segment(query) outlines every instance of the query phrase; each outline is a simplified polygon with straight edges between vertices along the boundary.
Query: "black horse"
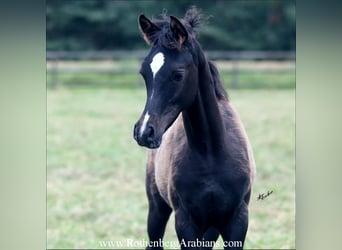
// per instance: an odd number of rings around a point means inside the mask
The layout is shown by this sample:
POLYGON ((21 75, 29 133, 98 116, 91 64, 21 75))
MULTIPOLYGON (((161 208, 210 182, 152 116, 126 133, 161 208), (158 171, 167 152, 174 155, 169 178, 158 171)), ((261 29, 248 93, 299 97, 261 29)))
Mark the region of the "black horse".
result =
POLYGON ((165 17, 159 20, 150 20, 143 15, 139 15, 139 26, 146 42, 152 47, 148 55, 142 63, 140 72, 145 81, 147 92, 147 99, 144 111, 134 128, 134 137, 138 144, 149 148, 147 166, 146 187, 149 204, 148 223, 149 248, 162 246, 155 244, 163 239, 166 224, 172 211, 175 211, 175 226, 180 245, 183 248, 199 248, 209 242, 215 242, 220 234, 226 244, 225 247, 242 249, 248 226, 248 206, 251 194, 251 187, 255 172, 253 155, 246 132, 223 87, 217 69, 213 63, 207 60, 196 38, 195 28, 199 23, 200 16, 196 8, 190 8, 184 18, 180 20, 173 16, 165 17), (233 241, 241 243, 233 245, 228 243, 233 241))

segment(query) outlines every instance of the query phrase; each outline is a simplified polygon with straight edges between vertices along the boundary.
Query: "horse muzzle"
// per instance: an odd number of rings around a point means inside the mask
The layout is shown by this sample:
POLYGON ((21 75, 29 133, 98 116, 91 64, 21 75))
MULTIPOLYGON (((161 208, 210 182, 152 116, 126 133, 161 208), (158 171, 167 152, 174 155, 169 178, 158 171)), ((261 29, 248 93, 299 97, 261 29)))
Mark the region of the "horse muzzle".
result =
POLYGON ((157 148, 160 146, 161 142, 161 137, 157 135, 156 130, 152 123, 148 123, 146 124, 142 127, 140 120, 135 124, 134 129, 134 133, 133 131, 134 138, 140 146, 143 146, 152 149, 157 148))

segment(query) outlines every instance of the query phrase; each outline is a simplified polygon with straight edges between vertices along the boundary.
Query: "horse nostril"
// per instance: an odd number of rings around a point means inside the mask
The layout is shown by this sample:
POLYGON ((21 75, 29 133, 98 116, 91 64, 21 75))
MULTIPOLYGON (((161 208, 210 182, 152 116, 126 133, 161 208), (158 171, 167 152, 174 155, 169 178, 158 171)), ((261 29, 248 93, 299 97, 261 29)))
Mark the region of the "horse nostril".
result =
POLYGON ((138 128, 136 127, 138 127, 137 123, 134 125, 133 136, 136 141, 138 138, 138 128))
POLYGON ((151 125, 149 125, 147 129, 146 134, 148 139, 153 139, 154 135, 154 127, 151 125))

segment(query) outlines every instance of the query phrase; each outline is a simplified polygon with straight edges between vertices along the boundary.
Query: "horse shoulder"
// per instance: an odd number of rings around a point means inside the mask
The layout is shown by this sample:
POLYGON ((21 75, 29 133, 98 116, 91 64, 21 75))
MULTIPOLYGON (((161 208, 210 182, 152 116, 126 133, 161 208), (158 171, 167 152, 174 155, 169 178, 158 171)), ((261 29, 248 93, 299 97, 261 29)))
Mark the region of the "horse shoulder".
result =
POLYGON ((175 166, 177 161, 181 154, 183 149, 186 144, 186 137, 183 125, 182 115, 180 114, 176 120, 171 126, 164 134, 161 146, 155 150, 154 164, 155 178, 157 187, 160 194, 167 203, 172 207, 172 203, 170 195, 172 183, 173 182, 172 178, 175 171, 175 166))
POLYGON ((224 126, 226 130, 228 145, 229 143, 229 153, 234 156, 236 160, 241 160, 242 163, 247 160, 248 168, 247 170, 249 174, 251 182, 253 182, 255 177, 256 171, 256 167, 252 147, 244 126, 234 106, 230 102, 226 101, 220 101, 219 104, 221 114, 223 118, 224 126))

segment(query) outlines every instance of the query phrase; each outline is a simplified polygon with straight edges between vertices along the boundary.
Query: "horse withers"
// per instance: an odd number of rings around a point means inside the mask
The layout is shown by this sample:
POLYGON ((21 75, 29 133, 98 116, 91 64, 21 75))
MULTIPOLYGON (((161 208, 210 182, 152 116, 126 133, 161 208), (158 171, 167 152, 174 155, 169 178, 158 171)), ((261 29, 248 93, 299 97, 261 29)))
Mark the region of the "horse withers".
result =
POLYGON ((192 248, 197 249, 209 242, 215 242, 220 234, 225 242, 237 242, 234 246, 226 244, 224 248, 243 248, 248 226, 248 206, 251 194, 251 187, 255 172, 255 167, 252 150, 244 128, 221 83, 217 69, 213 63, 207 60, 196 37, 195 29, 200 22, 201 17, 196 8, 190 8, 182 20, 172 16, 165 16, 161 19, 151 20, 143 15, 139 15, 139 26, 145 40, 151 46, 151 50, 142 63, 140 73, 143 77, 146 85, 147 99, 143 113, 134 128, 134 137, 139 145, 149 148, 146 175, 146 188, 149 205, 147 228, 150 243, 147 248, 163 248, 156 242, 162 242, 167 222, 172 211, 175 211, 175 228, 181 248, 192 248))

